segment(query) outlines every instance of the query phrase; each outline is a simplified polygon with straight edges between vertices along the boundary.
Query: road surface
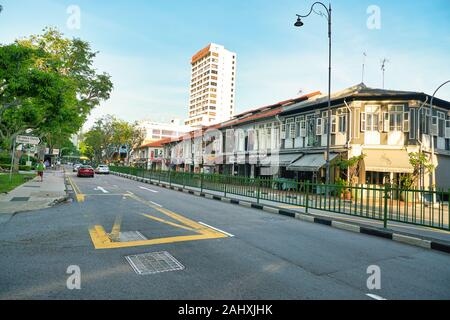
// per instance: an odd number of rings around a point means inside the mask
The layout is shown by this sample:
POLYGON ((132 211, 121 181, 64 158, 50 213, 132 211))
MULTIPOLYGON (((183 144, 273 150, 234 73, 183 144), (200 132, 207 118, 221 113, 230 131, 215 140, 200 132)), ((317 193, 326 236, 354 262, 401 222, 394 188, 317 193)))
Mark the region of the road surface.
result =
POLYGON ((195 196, 113 176, 97 176, 93 178, 78 178, 69 172, 80 200, 43 210, 18 214, 0 225, 0 299, 390 299, 450 299, 450 255, 378 238, 337 229, 195 196), (142 275, 136 273, 135 268, 139 268, 135 260, 125 257, 154 252, 166 252, 179 262, 179 270, 142 275), (370 290, 367 285, 368 276, 367 269, 371 266, 379 266, 381 289, 370 290), (80 270, 80 289, 69 290, 66 283, 73 274, 74 266, 80 270), (126 241, 125 236, 137 237, 133 242, 126 241))

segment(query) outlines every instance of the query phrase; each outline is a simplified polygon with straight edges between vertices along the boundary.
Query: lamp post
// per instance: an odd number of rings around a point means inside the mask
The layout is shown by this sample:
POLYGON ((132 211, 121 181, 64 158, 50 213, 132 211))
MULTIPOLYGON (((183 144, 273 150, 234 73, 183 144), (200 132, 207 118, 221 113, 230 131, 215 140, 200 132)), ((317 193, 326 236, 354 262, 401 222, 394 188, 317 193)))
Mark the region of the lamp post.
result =
MULTIPOLYGON (((434 92, 430 101, 430 130, 431 150, 431 162, 433 166, 432 171, 432 190, 435 190, 436 179, 435 170, 435 153, 434 140, 434 136, 432 130, 433 109, 433 101, 435 97, 435 96, 440 89, 440 88, 449 83, 450 83, 450 79, 440 85, 434 92)), ((433 204, 435 201, 434 202, 435 196, 433 192, 433 204)), ((438 127, 439 120, 438 118, 437 121, 437 125, 438 127)), ((437 134, 438 136, 438 131, 437 134)))
POLYGON ((330 3, 327 9, 327 6, 321 2, 316 2, 312 4, 309 14, 303 15, 297 15, 297 20, 294 27, 302 27, 304 24, 301 19, 309 16, 313 12, 322 16, 325 15, 321 12, 317 12, 313 10, 316 5, 321 5, 325 9, 326 13, 326 17, 328 21, 328 27, 329 49, 329 55, 328 60, 329 64, 328 81, 328 100, 327 119, 328 117, 327 126, 327 140, 326 163, 326 183, 329 184, 330 182, 330 154, 331 132, 331 51, 332 47, 331 40, 331 13, 332 11, 330 3))

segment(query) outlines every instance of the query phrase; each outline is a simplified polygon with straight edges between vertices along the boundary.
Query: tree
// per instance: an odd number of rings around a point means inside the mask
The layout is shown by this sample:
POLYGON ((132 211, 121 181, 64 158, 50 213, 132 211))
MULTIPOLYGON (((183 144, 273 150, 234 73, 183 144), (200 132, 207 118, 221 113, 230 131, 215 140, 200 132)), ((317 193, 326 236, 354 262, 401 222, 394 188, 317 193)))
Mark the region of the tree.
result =
POLYGON ((421 173, 426 174, 431 172, 434 168, 434 166, 423 152, 414 152, 409 154, 409 161, 413 169, 413 173, 405 174, 401 176, 400 181, 401 186, 406 189, 410 189, 413 187, 417 186, 419 179, 421 173))
POLYGON ((142 143, 145 135, 143 130, 139 127, 137 123, 129 123, 109 115, 97 120, 92 128, 84 134, 83 139, 85 145, 91 148, 95 160, 99 162, 109 161, 113 160, 114 155, 117 154, 122 146, 127 146, 127 158, 129 162, 131 150, 142 143))
POLYGON ((338 159, 336 160, 335 165, 339 167, 341 171, 345 176, 346 177, 345 182, 350 184, 351 185, 357 183, 357 178, 359 177, 360 167, 361 162, 364 158, 366 155, 364 154, 360 154, 362 155, 351 157, 353 158, 347 159, 338 159))
POLYGON ((42 35, 36 35, 17 41, 13 44, 0 47, 0 142, 6 147, 10 146, 13 136, 28 129, 34 129, 34 133, 40 136, 50 147, 57 146, 72 134, 78 132, 92 110, 102 101, 107 100, 113 87, 108 74, 97 74, 93 66, 93 61, 97 53, 92 51, 88 43, 79 39, 66 39, 57 29, 47 28, 42 35))

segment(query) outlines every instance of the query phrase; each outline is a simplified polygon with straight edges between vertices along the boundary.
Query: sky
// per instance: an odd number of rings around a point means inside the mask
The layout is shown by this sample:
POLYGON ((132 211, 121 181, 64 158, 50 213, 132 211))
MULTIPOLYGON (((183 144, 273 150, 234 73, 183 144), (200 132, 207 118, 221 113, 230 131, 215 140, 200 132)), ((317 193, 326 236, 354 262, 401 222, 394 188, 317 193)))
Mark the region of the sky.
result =
MULTIPOLYGON (((128 121, 147 119, 159 122, 166 122, 174 118, 185 119, 188 113, 190 62, 192 55, 210 43, 221 44, 237 54, 236 111, 240 112, 291 98, 317 90, 327 93, 328 87, 328 44, 326 19, 314 13, 303 20, 305 24, 302 28, 294 28, 295 14, 307 14, 313 1, 291 0, 19 0, 0 0, 3 10, 0 14, 0 44, 8 44, 19 38, 39 33, 47 26, 55 26, 68 37, 80 38, 89 42, 94 50, 99 52, 95 61, 96 69, 111 74, 114 87, 111 98, 93 111, 84 129, 88 129, 99 116, 111 114, 128 121), (73 6, 79 10, 79 16, 72 10, 73 6)), ((366 53, 364 82, 368 87, 382 88, 381 60, 386 57, 385 88, 432 93, 443 82, 450 79, 450 0, 334 0, 332 4, 332 92, 343 89, 362 82, 363 53, 366 53)), ((450 84, 439 91, 438 97, 450 100, 450 84)), ((316 6, 316 11, 324 10, 316 6)))

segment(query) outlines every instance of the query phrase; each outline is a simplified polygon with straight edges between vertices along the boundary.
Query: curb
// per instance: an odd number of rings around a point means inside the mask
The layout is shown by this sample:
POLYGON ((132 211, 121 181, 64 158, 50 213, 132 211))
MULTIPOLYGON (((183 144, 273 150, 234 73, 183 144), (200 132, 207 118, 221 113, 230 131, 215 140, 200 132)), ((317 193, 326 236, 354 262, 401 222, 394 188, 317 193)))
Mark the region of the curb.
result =
POLYGON ((248 208, 258 209, 273 214, 277 214, 308 222, 315 223, 343 230, 382 238, 410 245, 427 249, 434 250, 450 254, 450 243, 445 242, 433 239, 427 239, 387 230, 370 226, 344 222, 315 214, 302 213, 287 209, 283 209, 251 202, 192 190, 181 187, 177 187, 162 183, 155 182, 147 178, 143 178, 121 173, 111 172, 113 175, 153 185, 172 190, 178 191, 205 198, 229 203, 242 206, 248 208))

